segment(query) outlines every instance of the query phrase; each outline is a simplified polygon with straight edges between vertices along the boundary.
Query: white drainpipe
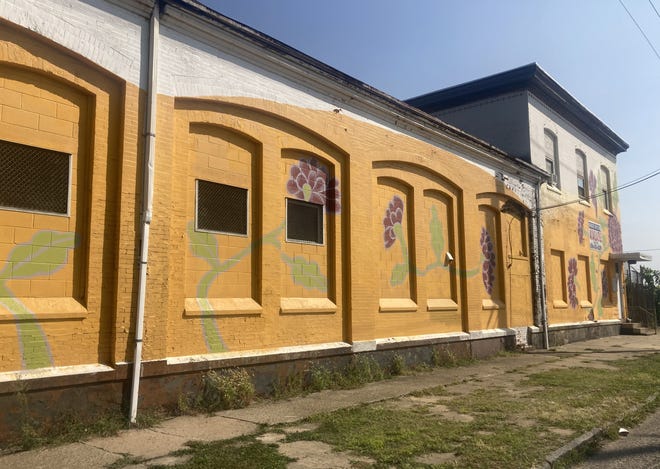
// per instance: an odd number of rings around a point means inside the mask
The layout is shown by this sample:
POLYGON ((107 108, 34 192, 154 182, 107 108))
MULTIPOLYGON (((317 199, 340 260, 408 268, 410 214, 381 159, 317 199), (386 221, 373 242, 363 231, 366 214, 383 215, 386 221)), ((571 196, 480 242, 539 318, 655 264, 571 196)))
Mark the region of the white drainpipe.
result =
POLYGON ((130 402, 130 423, 136 423, 139 392, 139 386, 142 364, 142 350, 147 273, 148 250, 149 246, 150 225, 152 218, 155 144, 157 92, 158 48, 159 28, 159 2, 156 0, 150 21, 149 63, 147 93, 146 124, 144 166, 141 242, 141 248, 139 262, 139 277, 136 320, 135 318, 135 340, 134 361, 130 402))

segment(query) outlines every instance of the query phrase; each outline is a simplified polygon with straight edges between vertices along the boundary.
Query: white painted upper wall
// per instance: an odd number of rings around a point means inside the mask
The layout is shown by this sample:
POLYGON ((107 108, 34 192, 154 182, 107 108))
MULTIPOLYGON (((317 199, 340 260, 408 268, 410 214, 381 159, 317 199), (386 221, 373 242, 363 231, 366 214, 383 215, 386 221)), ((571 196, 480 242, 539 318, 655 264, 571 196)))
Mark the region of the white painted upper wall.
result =
MULTIPOLYGON (((531 160, 533 164, 541 168, 545 168, 545 157, 544 136, 545 129, 549 130, 556 136, 559 159, 559 176, 560 182, 558 191, 547 189, 543 192, 545 196, 551 199, 553 203, 560 203, 578 199, 577 178, 577 166, 576 151, 580 150, 586 157, 587 163, 587 182, 591 171, 598 181, 601 167, 605 166, 608 170, 611 178, 610 184, 613 189, 616 184, 616 157, 579 130, 569 122, 532 95, 529 95, 529 130, 531 149, 531 160)), ((602 190, 599 186, 598 191, 602 190)))
POLYGON ((73 1, 53 0, 0 0, 0 17, 40 35, 89 60, 128 82, 146 88, 146 76, 141 74, 148 43, 148 24, 145 18, 102 0, 73 1))

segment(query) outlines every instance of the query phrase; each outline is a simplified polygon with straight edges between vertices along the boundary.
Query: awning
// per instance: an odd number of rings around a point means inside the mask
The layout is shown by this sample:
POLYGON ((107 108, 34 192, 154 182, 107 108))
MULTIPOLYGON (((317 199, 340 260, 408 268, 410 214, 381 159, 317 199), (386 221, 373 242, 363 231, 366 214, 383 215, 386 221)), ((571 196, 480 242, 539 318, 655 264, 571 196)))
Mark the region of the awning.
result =
POLYGON ((617 262, 628 262, 632 263, 641 262, 648 262, 652 260, 651 256, 637 252, 624 252, 620 253, 610 253, 609 260, 617 262))

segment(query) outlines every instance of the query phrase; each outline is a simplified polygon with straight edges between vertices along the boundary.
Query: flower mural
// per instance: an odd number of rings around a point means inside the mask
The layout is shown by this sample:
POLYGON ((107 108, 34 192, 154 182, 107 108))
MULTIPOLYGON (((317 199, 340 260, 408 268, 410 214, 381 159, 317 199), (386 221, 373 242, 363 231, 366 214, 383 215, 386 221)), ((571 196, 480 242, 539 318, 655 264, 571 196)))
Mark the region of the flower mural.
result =
POLYGON ((570 258, 568 264, 568 271, 569 273, 567 282, 568 292, 568 296, 571 308, 576 308, 578 304, 576 289, 575 279, 577 275, 578 270, 577 261, 575 258, 570 258))
POLYGON ((404 204, 402 199, 398 196, 394 195, 387 208, 383 222, 384 230, 383 235, 385 248, 391 247, 397 239, 397 231, 401 231, 401 227, 403 218, 404 204))
POLYGON ((287 182, 287 189, 288 193, 301 200, 325 206, 326 211, 338 213, 341 207, 340 202, 340 192, 338 188, 339 184, 337 180, 329 175, 327 169, 314 159, 300 159, 297 164, 291 166, 290 171, 290 176, 287 182))
POLYGON ((602 296, 602 300, 604 301, 609 298, 609 279, 607 274, 607 270, 604 268, 601 272, 601 280, 602 296))
POLYGON ((492 294, 495 278, 496 257, 492 240, 486 228, 482 227, 480 242, 482 253, 485 259, 482 264, 482 279, 486 290, 489 295, 492 294))
POLYGON ((580 211, 578 214, 577 226, 577 230, 578 238, 580 244, 583 244, 584 238, 584 211, 580 211))
POLYGON ((611 250, 616 253, 622 252, 621 227, 616 216, 610 216, 608 220, 608 237, 611 250))

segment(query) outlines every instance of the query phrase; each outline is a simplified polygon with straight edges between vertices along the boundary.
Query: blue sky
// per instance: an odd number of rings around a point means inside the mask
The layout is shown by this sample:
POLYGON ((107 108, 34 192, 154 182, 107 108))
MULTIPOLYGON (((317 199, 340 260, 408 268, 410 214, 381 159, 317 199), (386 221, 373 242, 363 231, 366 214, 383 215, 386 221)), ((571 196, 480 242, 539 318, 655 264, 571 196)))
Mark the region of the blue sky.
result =
MULTIPOLYGON (((531 63, 536 62, 562 86, 628 143, 631 147, 618 158, 618 181, 620 185, 660 168, 660 61, 628 15, 619 0, 331 0, 202 0, 211 8, 275 38, 401 100, 531 63)), ((656 249, 648 252, 655 260, 647 266, 660 269, 660 176, 619 192, 625 251, 656 249)), ((660 17, 652 7, 660 11, 660 0, 622 0, 660 53, 660 17)))

